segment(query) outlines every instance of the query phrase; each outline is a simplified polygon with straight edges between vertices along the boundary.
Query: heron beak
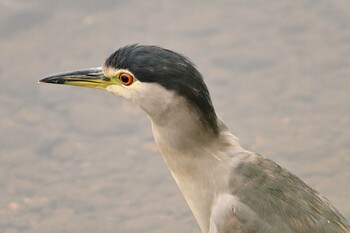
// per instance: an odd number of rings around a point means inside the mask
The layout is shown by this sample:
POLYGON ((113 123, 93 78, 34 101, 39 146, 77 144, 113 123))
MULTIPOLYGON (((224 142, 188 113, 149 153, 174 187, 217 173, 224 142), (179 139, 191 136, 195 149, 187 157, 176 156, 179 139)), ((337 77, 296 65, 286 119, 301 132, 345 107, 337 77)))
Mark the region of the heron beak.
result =
POLYGON ((48 76, 38 81, 43 83, 62 84, 66 85, 86 87, 91 88, 102 90, 106 90, 107 86, 117 84, 114 80, 110 78, 105 76, 103 72, 102 67, 96 67, 98 68, 93 68, 81 70, 72 71, 59 73, 48 76))

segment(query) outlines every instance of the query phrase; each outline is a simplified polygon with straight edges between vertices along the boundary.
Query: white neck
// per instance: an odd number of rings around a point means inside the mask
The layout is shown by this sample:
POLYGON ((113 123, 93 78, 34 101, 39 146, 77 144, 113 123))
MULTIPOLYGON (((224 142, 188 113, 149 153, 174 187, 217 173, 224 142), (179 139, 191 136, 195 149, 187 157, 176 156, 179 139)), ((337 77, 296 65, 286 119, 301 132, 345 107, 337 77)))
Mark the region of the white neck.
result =
POLYGON ((151 118, 153 134, 156 142, 170 171, 183 194, 195 217, 203 232, 208 232, 211 212, 211 206, 220 190, 224 191, 228 183, 224 181, 226 176, 228 181, 230 173, 230 167, 231 160, 227 152, 242 149, 234 136, 228 132, 226 128, 219 119, 220 131, 219 135, 213 135, 212 132, 207 132, 201 127, 195 114, 182 105, 182 107, 170 109, 177 109, 176 113, 172 112, 168 112, 169 115, 163 115, 162 120, 166 121, 166 125, 151 118), (211 190, 216 190, 214 194, 211 190))

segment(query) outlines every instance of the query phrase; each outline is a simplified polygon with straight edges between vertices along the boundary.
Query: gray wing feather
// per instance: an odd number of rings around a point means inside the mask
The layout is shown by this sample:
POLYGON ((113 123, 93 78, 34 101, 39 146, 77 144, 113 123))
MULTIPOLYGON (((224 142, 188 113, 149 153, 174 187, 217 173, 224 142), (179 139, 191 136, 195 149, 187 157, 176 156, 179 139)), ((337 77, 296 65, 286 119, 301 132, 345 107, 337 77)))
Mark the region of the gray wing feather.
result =
MULTIPOLYGON (((257 154, 251 153, 232 170, 232 174, 230 182, 231 192, 233 196, 238 197, 241 203, 254 212, 256 223, 256 227, 245 232, 275 232, 274 228, 281 232, 318 233, 350 233, 350 227, 346 220, 330 203, 327 199, 323 197, 316 191, 310 187, 300 179, 275 163, 257 154), (264 223, 267 227, 258 227, 259 223, 264 223)), ((236 224, 240 223, 244 227, 244 216, 236 216, 232 215, 231 217, 236 224)), ((230 233, 235 231, 226 231, 230 233)))

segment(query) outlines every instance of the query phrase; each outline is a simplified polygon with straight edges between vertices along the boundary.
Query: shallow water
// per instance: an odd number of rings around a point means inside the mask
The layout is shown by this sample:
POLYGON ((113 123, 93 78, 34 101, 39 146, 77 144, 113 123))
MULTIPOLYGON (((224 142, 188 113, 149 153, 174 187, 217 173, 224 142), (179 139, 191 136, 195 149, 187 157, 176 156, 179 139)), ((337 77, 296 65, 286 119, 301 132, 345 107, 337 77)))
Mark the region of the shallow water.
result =
POLYGON ((281 1, 269 4, 258 1, 218 1, 214 2, 192 1, 98 1, 38 1, 2 0, 0 4, 0 143, 0 231, 5 233, 24 232, 30 233, 93 232, 200 232, 195 220, 165 166, 154 144, 148 120, 143 112, 128 102, 104 92, 80 88, 37 84, 37 80, 45 75, 61 71, 100 66, 110 53, 121 46, 132 43, 155 44, 180 52, 191 58, 205 77, 217 112, 246 148, 276 161, 300 177, 327 197, 346 218, 350 220, 350 132, 350 77, 350 3, 346 1, 281 1))

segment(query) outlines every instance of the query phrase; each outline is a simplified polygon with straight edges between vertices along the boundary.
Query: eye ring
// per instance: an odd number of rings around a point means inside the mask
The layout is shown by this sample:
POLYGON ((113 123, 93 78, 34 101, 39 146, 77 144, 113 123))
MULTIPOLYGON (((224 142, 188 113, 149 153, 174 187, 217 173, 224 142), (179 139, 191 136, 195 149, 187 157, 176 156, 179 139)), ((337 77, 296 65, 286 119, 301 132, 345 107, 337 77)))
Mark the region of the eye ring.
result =
POLYGON ((134 80, 133 76, 127 73, 122 73, 119 75, 119 79, 123 85, 127 86, 131 85, 134 81, 134 80))

